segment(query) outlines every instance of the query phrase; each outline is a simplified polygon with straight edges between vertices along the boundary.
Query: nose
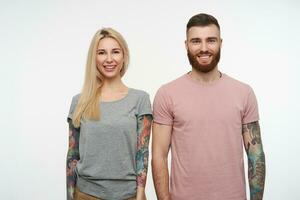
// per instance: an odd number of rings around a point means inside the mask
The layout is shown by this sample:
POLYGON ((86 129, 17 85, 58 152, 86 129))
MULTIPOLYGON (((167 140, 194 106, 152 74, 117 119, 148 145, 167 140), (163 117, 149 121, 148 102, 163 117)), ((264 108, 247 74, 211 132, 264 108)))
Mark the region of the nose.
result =
POLYGON ((206 42, 202 42, 200 48, 201 51, 205 51, 204 52, 208 50, 207 45, 207 43, 206 42))
POLYGON ((108 53, 105 61, 109 63, 111 63, 113 61, 112 56, 110 53, 108 53))

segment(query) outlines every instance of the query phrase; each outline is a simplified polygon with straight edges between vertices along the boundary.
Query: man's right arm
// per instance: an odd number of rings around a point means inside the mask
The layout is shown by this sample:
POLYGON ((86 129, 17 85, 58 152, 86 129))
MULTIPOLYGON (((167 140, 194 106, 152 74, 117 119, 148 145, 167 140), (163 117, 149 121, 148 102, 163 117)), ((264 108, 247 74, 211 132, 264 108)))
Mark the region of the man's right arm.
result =
POLYGON ((168 154, 171 142, 171 138, 172 126, 164 125, 156 123, 153 123, 152 140, 152 172, 155 189, 157 197, 158 200, 171 200, 171 198, 169 192, 169 183, 168 160, 168 154))

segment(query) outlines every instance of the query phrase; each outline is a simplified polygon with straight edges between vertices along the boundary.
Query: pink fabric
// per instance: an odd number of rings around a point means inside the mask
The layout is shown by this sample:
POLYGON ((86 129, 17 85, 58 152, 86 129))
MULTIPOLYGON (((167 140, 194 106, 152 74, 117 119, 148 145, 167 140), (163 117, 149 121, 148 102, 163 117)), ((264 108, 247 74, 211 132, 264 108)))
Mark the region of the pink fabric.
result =
POLYGON ((256 98, 253 91, 249 86, 230 77, 225 74, 218 80, 208 85, 204 85, 194 80, 187 73, 181 77, 161 87, 157 93, 154 102, 154 122, 172 126, 171 153, 172 154, 170 184, 170 189, 172 200, 246 200, 243 154, 242 125, 243 124, 259 120, 256 98))

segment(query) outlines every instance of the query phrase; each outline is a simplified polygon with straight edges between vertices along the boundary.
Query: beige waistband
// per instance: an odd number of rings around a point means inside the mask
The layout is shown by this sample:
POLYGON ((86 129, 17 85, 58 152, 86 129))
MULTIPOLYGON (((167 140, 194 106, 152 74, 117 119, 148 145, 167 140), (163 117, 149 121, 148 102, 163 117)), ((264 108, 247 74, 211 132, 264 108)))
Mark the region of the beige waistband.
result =
MULTIPOLYGON (((74 200, 103 200, 99 198, 98 198, 82 192, 76 187, 75 189, 74 200)), ((133 198, 129 198, 128 200, 136 200, 136 197, 131 197, 133 198)))

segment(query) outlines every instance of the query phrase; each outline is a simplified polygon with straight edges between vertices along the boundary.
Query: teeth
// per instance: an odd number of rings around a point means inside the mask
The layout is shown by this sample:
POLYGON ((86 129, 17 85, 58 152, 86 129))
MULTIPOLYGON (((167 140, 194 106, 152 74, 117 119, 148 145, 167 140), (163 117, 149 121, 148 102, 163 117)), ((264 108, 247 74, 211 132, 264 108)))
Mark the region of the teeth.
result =
POLYGON ((114 66, 103 66, 107 69, 114 69, 116 67, 114 66))
POLYGON ((202 60, 209 60, 210 56, 199 56, 198 58, 202 60))
POLYGON ((209 55, 198 55, 198 57, 205 58, 207 58, 211 56, 209 55))

